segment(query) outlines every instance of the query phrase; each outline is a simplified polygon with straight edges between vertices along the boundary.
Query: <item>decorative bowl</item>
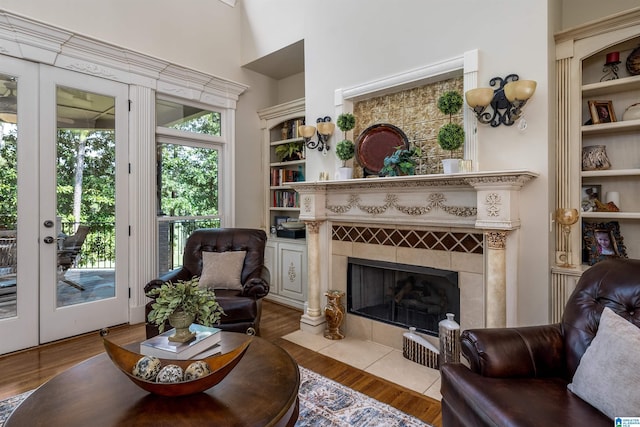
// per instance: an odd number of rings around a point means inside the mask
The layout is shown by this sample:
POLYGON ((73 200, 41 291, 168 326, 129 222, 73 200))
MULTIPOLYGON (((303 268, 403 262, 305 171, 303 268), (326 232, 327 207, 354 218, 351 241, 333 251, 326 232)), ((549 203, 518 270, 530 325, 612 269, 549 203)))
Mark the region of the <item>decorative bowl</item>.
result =
MULTIPOLYGON (((207 375, 194 380, 175 383, 159 383, 142 379, 133 375, 132 371, 135 364, 143 355, 126 349, 113 343, 103 336, 103 342, 106 352, 112 361, 130 380, 143 389, 151 393, 164 396, 180 396, 198 393, 208 389, 219 383, 234 368, 244 355, 252 340, 251 336, 241 345, 228 353, 215 355, 201 360, 205 361, 211 369, 211 373, 207 375)), ((173 364, 181 367, 183 371, 198 359, 182 360, 160 359, 162 366, 173 364)))
POLYGON ((281 224, 285 229, 290 230, 295 230, 304 229, 305 227, 305 223, 303 222, 298 222, 290 221, 288 222, 284 222, 281 224))

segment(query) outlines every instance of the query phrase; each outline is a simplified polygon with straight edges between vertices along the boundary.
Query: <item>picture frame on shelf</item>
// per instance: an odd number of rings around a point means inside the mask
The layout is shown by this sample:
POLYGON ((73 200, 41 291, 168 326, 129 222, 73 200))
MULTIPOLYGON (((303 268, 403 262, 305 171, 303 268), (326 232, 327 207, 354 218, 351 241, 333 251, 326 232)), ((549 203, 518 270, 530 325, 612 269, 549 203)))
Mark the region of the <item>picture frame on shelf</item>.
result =
POLYGON ((281 230, 284 229, 282 225, 284 223, 288 221, 289 217, 287 216, 275 216, 274 219, 275 225, 277 230, 281 230))
POLYGON ((591 119, 593 124, 597 124, 614 122, 618 121, 616 119, 614 108, 611 100, 598 101, 596 100, 589 100, 588 102, 591 119))
POLYGON ((595 211, 596 207, 596 200, 601 201, 602 193, 602 185, 583 185, 581 192, 581 208, 582 212, 588 212, 595 211))
POLYGON ((612 221, 604 223, 583 222, 583 260, 589 265, 593 265, 600 261, 610 258, 627 258, 626 247, 624 244, 624 240, 620 232, 620 227, 618 221, 612 221))

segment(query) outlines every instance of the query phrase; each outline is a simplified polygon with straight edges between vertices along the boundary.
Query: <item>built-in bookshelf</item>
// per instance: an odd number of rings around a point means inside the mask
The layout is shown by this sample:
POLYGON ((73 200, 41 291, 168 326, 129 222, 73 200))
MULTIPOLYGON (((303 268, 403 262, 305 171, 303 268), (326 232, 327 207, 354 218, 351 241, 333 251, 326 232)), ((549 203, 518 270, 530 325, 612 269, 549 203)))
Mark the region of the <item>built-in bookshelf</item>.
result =
POLYGON ((551 321, 560 321, 566 301, 582 273, 595 263, 610 256, 640 257, 640 200, 637 195, 640 184, 640 147, 638 135, 640 120, 632 114, 625 114, 640 101, 640 75, 637 66, 640 42, 640 9, 622 16, 617 15, 556 34, 557 137, 556 144, 556 208, 577 208, 580 213, 579 221, 571 228, 570 239, 564 240, 560 227, 556 227, 556 265, 552 269, 551 279, 552 311, 551 321), (602 250, 594 234, 602 235, 600 230, 604 230, 614 242, 615 253, 611 255, 602 250), (571 268, 560 267, 559 257, 567 252, 571 268), (629 58, 635 58, 635 68, 629 69, 626 63, 629 58), (600 108, 607 109, 606 114, 602 115, 600 108))
POLYGON ((307 292, 307 251, 306 240, 299 236, 305 232, 281 230, 277 234, 275 229, 283 222, 298 219, 300 211, 300 199, 298 193, 289 184, 306 180, 306 153, 304 139, 298 135, 298 126, 305 123, 305 105, 304 98, 291 102, 264 109, 258 112, 262 121, 265 192, 265 204, 264 225, 269 237, 265 251, 265 262, 271 273, 271 287, 269 295, 265 298, 303 310, 307 292))

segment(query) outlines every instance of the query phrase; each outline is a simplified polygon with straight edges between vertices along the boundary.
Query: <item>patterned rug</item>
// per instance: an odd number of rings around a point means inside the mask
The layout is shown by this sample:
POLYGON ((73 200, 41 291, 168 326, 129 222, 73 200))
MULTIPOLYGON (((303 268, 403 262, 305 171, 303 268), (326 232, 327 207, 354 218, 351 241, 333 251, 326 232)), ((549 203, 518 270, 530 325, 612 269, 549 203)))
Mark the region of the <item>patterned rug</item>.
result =
POLYGON ((300 414, 296 426, 301 427, 336 426, 397 427, 407 427, 430 426, 416 418, 320 375, 300 366, 301 382, 299 390, 300 408, 300 414))
MULTIPOLYGON (((407 414, 329 379, 300 366, 301 382, 299 391, 300 405, 300 414, 296 426, 301 427, 336 427, 340 426, 385 427, 429 427, 429 425, 407 414)), ((30 395, 31 391, 23 393, 0 401, 0 427, 4 425, 5 420, 17 405, 30 395)))

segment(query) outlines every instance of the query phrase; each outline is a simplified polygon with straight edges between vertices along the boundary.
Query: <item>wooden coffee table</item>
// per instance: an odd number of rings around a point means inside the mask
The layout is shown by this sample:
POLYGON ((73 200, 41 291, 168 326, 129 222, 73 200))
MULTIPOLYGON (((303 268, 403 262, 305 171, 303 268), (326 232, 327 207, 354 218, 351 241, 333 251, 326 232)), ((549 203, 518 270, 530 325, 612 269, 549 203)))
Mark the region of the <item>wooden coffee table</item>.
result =
MULTIPOLYGON (((223 381, 205 392, 183 397, 164 397, 151 394, 141 389, 128 379, 111 361, 104 352, 75 366, 53 378, 34 391, 11 415, 6 422, 5 427, 40 426, 90 427, 117 426, 293 426, 298 418, 298 389, 300 381, 298 366, 288 353, 281 348, 259 337, 255 337, 241 361, 223 381)), ((222 351, 227 352, 247 339, 245 335, 222 331, 222 351)))

